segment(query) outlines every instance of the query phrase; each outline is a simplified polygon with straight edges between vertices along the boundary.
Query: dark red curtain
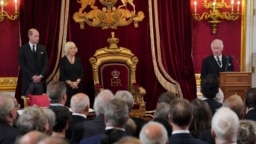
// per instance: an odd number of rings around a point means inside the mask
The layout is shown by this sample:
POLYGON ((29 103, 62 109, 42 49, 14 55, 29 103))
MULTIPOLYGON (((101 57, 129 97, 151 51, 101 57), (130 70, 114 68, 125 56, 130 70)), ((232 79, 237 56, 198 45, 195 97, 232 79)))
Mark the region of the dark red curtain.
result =
MULTIPOLYGON (((70 3, 68 33, 67 39, 75 42, 78 48, 78 56, 81 57, 85 73, 84 75, 83 84, 86 92, 90 97, 92 103, 94 99, 94 96, 92 70, 89 59, 97 49, 108 46, 107 40, 110 36, 112 31, 116 32, 116 37, 120 38, 118 45, 124 47, 128 48, 139 58, 139 62, 137 66, 137 71, 136 75, 137 83, 144 87, 147 93, 145 98, 147 110, 155 109, 156 102, 160 94, 165 91, 156 78, 153 67, 152 61, 149 18, 148 5, 148 1, 133 1, 136 6, 136 11, 143 11, 145 15, 145 19, 139 23, 139 28, 134 28, 132 24, 125 27, 118 27, 118 29, 111 29, 103 30, 100 28, 90 27, 85 24, 85 29, 80 29, 79 24, 74 22, 73 15, 80 8, 80 4, 76 0, 72 0, 70 3)), ((193 66, 191 55, 191 18, 189 1, 158 1, 160 28, 161 45, 163 64, 169 75, 177 81, 181 86, 184 97, 188 99, 192 99, 196 97, 196 90, 193 66)), ((59 27, 59 20, 61 0, 21 0, 21 34, 22 44, 27 43, 27 30, 32 27, 34 27, 38 29, 40 33, 40 43, 46 45, 49 57, 49 73, 53 71, 56 61, 59 27)), ((103 8, 97 0, 96 5, 101 9, 103 8)), ((115 6, 122 5, 119 1, 115 6)), ((133 10, 129 6, 128 9, 133 10)))
MULTIPOLYGON (((40 38, 39 43, 45 45, 48 53, 49 61, 49 70, 48 74, 49 73, 53 70, 56 63, 56 58, 58 47, 59 24, 60 11, 61 7, 61 6, 61 0, 21 0, 20 3, 20 27, 21 39, 22 45, 26 43, 28 43, 28 38, 27 31, 31 28, 37 28, 40 34, 40 38)), ((16 97, 19 101, 20 99, 20 81, 21 79, 19 77, 16 91, 16 97)), ((18 76, 20 77, 21 75, 18 76)))
POLYGON ((170 76, 176 80, 180 84, 184 98, 191 100, 196 98, 196 85, 194 71, 193 66, 193 62, 191 54, 192 50, 192 28, 190 6, 190 1, 180 0, 182 1, 157 1, 158 5, 160 37, 161 38, 160 42, 162 53, 163 64, 170 76))

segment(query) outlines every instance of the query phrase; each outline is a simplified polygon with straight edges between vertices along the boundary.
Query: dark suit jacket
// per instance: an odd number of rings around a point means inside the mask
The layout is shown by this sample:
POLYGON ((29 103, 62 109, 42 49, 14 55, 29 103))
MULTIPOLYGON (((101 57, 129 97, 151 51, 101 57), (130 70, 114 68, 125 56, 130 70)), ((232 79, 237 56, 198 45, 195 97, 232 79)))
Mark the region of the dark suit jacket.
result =
POLYGON ((200 133, 199 139, 206 142, 210 144, 215 144, 215 139, 211 134, 211 130, 209 129, 207 130, 205 130, 200 133))
POLYGON ((72 134, 73 129, 75 125, 83 122, 87 120, 89 120, 81 116, 77 115, 71 115, 71 121, 69 123, 69 127, 67 131, 66 132, 66 138, 70 139, 72 134))
POLYGON ((13 127, 9 124, 8 123, 4 123, 0 122, 0 144, 11 144, 15 142, 16 138, 19 134, 19 131, 15 128, 13 127))
POLYGON ((232 71, 234 71, 234 67, 232 62, 232 58, 224 55, 222 55, 222 67, 220 68, 213 55, 208 56, 207 58, 203 59, 201 71, 201 79, 204 75, 205 76, 208 74, 217 74, 215 75, 219 76, 219 72, 232 71))
MULTIPOLYGON (((114 129, 109 129, 111 130, 108 130, 104 133, 106 134, 98 134, 84 139, 80 141, 80 144, 100 144, 101 140, 105 137, 111 137, 105 133, 108 131, 112 131, 114 129)), ((114 137, 116 137, 111 139, 112 138, 110 138, 112 141, 113 143, 114 138, 117 142, 117 140, 122 138, 123 137, 128 135, 123 131, 119 130, 116 131, 119 131, 120 136, 119 134, 117 138, 116 134, 114 137)))
POLYGON ((21 86, 22 90, 22 94, 24 94, 32 80, 33 75, 41 75, 45 78, 47 72, 48 64, 48 58, 46 49, 44 46, 37 44, 36 55, 37 59, 34 58, 34 55, 29 44, 24 44, 19 50, 19 56, 18 54, 19 59, 19 63, 22 74, 22 84, 21 86))
POLYGON ((169 143, 172 144, 207 144, 207 143, 198 139, 194 138, 191 134, 185 133, 181 133, 179 134, 172 134, 169 140, 169 143))
POLYGON ((212 112, 212 115, 216 112, 218 108, 222 107, 222 104, 213 99, 207 99, 203 100, 206 101, 210 108, 212 112))
POLYGON ((77 124, 73 129, 72 135, 71 138, 71 142, 72 144, 77 143, 79 143, 81 139, 87 138, 93 136, 97 134, 101 134, 105 132, 105 128, 104 115, 98 115, 100 116, 96 116, 95 119, 91 120, 88 120, 84 122, 77 124))
POLYGON ((251 120, 256 121, 256 108, 249 110, 245 115, 243 119, 251 120))

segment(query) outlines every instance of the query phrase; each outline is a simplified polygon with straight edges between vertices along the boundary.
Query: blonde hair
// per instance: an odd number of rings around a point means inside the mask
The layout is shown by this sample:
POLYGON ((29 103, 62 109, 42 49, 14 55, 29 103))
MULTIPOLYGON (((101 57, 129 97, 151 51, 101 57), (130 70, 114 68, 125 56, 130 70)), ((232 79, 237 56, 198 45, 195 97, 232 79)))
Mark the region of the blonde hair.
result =
POLYGON ((67 56, 68 53, 70 48, 75 47, 76 49, 76 53, 78 50, 74 42, 70 41, 69 41, 65 43, 64 47, 64 51, 63 51, 65 56, 67 56))

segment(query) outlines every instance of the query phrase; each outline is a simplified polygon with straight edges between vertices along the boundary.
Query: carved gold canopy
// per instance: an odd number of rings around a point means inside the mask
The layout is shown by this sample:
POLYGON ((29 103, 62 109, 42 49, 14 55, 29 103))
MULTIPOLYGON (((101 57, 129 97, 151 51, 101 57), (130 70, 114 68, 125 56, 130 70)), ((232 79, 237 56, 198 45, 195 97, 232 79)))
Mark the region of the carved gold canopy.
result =
POLYGON ((96 0, 77 0, 77 2, 81 4, 81 6, 78 11, 74 13, 73 17, 74 21, 80 24, 80 28, 84 30, 84 23, 88 24, 89 26, 96 27, 100 27, 103 29, 109 29, 109 28, 113 29, 117 29, 117 27, 122 26, 126 26, 132 23, 133 22, 135 27, 137 28, 138 27, 138 23, 143 20, 145 16, 143 12, 139 10, 137 14, 136 15, 135 4, 132 2, 135 0, 121 0, 122 4, 115 8, 115 4, 119 1, 117 0, 99 0, 99 2, 103 5, 102 9, 99 9, 97 5, 96 7, 95 4, 96 0), (130 11, 127 6, 132 7, 134 9, 130 11))

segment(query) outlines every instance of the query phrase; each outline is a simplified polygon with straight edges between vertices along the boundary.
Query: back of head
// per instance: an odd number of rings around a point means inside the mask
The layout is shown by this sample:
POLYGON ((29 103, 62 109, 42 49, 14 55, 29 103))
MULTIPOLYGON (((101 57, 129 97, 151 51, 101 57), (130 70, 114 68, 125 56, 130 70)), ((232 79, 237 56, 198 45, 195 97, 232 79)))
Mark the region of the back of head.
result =
POLYGON ((233 95, 229 97, 225 100, 223 105, 226 107, 228 107, 236 113, 239 118, 242 118, 244 114, 244 104, 240 96, 236 95, 233 95))
POLYGON ((158 104, 155 111, 154 116, 154 118, 162 118, 168 120, 168 116, 169 112, 170 104, 164 103, 166 102, 162 102, 158 104))
POLYGON ((192 104, 193 114, 193 118, 192 122, 190 126, 190 132, 195 136, 199 136, 201 131, 206 130, 211 128, 211 124, 212 114, 211 110, 208 104, 204 101, 200 99, 195 99, 191 102, 192 104))
POLYGON ((176 94, 172 92, 168 91, 163 93, 159 96, 158 101, 158 103, 164 102, 165 103, 170 104, 172 100, 175 100, 173 99, 177 98, 176 94))
POLYGON ((237 142, 239 144, 255 144, 256 142, 256 123, 254 121, 248 120, 241 120, 240 123, 240 127, 238 135, 237 142))
POLYGON ((125 102, 119 99, 113 99, 106 105, 105 110, 105 114, 104 112, 106 126, 119 127, 123 128, 127 121, 129 117, 129 112, 128 107, 125 102))
POLYGON ((96 115, 100 115, 104 114, 104 110, 106 106, 114 97, 113 93, 109 90, 105 89, 106 90, 101 91, 95 98, 93 107, 95 111, 96 115))
POLYGON ((47 135, 41 132, 37 131, 31 131, 27 133, 18 139, 15 143, 20 144, 35 144, 41 140, 48 137, 47 135))
POLYGON ((11 95, 7 94, 0 94, 0 121, 9 122, 11 122, 7 120, 11 112, 15 107, 15 105, 11 95))
POLYGON ((44 108, 42 109, 47 118, 48 122, 49 130, 47 133, 50 135, 55 124, 56 118, 55 114, 51 109, 47 108, 44 108))
POLYGON ((43 139, 36 144, 69 144, 69 142, 65 139, 61 137, 51 136, 52 137, 48 137, 43 139))
POLYGON ((90 106, 90 102, 89 98, 86 94, 82 93, 78 93, 74 95, 73 95, 71 99, 71 103, 70 105, 73 112, 80 113, 84 113, 87 109, 87 112, 90 106))
POLYGON ((215 136, 215 140, 220 142, 223 143, 235 143, 237 140, 237 136, 239 128, 239 120, 237 115, 229 108, 225 107, 221 107, 221 108, 217 110, 212 119, 212 131, 213 131, 215 136))
POLYGON ((192 118, 192 106, 190 102, 188 100, 180 98, 176 98, 178 99, 173 100, 171 104, 170 105, 169 113, 169 117, 174 124, 180 127, 185 127, 189 126, 190 123, 192 118))
POLYGON ((47 86, 47 95, 49 96, 51 104, 52 103, 61 103, 61 102, 63 98, 66 93, 66 86, 64 82, 60 81, 54 81, 50 82, 47 86))
POLYGON ((56 106, 52 108, 53 112, 55 113, 56 119, 55 124, 53 128, 53 131, 56 132, 61 132, 66 129, 68 124, 70 120, 70 115, 69 111, 66 107, 62 106, 56 106))
POLYGON ((120 90, 116 92, 115 97, 116 98, 120 99, 126 102, 128 106, 129 109, 133 109, 132 108, 134 104, 134 99, 132 95, 129 91, 124 90, 120 90))
POLYGON ((149 122, 143 126, 143 127, 140 133, 139 137, 142 143, 143 144, 166 144, 167 140, 168 142, 168 137, 167 132, 164 126, 161 124, 157 122, 149 121, 151 122, 149 122))
POLYGON ((256 88, 251 88, 247 91, 246 96, 246 106, 249 108, 256 107, 256 88))
POLYGON ((17 121, 16 125, 19 130, 21 134, 24 134, 30 131, 37 130, 35 131, 45 132, 48 128, 48 122, 46 116, 41 108, 40 108, 36 106, 31 106, 33 107, 26 107, 23 112, 22 115, 20 115, 17 121))
POLYGON ((201 83, 201 91, 204 96, 205 97, 211 99, 215 98, 215 97, 219 90, 219 81, 218 76, 217 76, 214 74, 209 74, 207 75, 203 77, 202 76, 201 83))
POLYGON ((132 137, 130 136, 126 136, 120 139, 120 140, 113 144, 142 144, 138 138, 132 137))

